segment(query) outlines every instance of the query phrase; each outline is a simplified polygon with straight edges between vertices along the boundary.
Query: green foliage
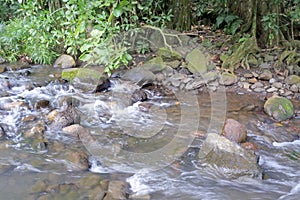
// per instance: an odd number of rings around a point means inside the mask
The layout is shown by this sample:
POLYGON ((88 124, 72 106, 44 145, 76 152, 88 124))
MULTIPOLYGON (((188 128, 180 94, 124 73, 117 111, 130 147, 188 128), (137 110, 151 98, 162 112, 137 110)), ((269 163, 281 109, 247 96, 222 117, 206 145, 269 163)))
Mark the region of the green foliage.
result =
POLYGON ((221 28, 222 26, 225 34, 229 34, 234 35, 237 31, 241 25, 243 21, 236 15, 231 14, 227 15, 225 14, 221 14, 223 15, 219 15, 216 20, 216 24, 215 27, 217 28, 221 28))
MULTIPOLYGON (((112 0, 98 0, 94 1, 84 0, 24 0, 19 2, 10 0, 0 0, 4 5, 1 9, 1 16, 10 13, 14 15, 14 18, 1 18, 6 24, 0 34, 0 55, 6 58, 10 61, 14 61, 20 56, 28 56, 36 63, 48 64, 52 63, 59 54, 66 53, 87 62, 88 63, 105 64, 108 75, 113 70, 122 65, 126 65, 131 58, 127 51, 124 44, 115 41, 116 36, 120 33, 135 27, 140 23, 145 23, 157 26, 165 26, 167 22, 171 20, 171 11, 165 12, 167 4, 163 0, 155 1, 154 0, 148 1, 122 0, 118 1, 112 0), (11 9, 13 5, 16 6, 11 9)), ((144 54, 148 49, 141 44, 139 51, 144 54)))
POLYGON ((234 35, 240 27, 243 21, 240 17, 229 12, 229 10, 227 4, 227 0, 208 0, 204 1, 200 1, 202 2, 200 3, 197 2, 197 16, 201 18, 204 16, 209 17, 213 19, 216 19, 216 21, 213 21, 215 30, 220 28, 223 29, 225 34, 229 34, 234 35))

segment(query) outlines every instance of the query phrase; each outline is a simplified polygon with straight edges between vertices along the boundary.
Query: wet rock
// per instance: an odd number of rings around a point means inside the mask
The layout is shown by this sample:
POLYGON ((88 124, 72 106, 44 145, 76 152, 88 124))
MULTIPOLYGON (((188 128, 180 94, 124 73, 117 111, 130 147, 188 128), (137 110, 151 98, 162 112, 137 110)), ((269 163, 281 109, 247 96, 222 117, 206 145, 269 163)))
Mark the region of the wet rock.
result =
POLYGON ((182 59, 182 55, 176 51, 174 50, 163 47, 158 50, 157 55, 163 59, 163 61, 169 62, 168 61, 180 60, 182 59))
POLYGON ((108 190, 106 195, 104 199, 105 200, 123 200, 128 199, 128 194, 129 184, 123 181, 110 181, 108 186, 108 190))
POLYGON ((207 56, 202 53, 200 49, 197 48, 193 50, 186 56, 186 61, 188 62, 188 66, 187 67, 191 73, 192 72, 194 74, 202 74, 207 72, 207 63, 208 61, 207 56))
POLYGON ((4 138, 5 137, 5 133, 3 128, 2 127, 1 125, 0 127, 0 139, 4 138))
POLYGON ((50 122, 54 122, 56 117, 57 117, 57 116, 59 112, 56 108, 55 110, 53 110, 46 115, 46 119, 50 122))
POLYGON ((62 131, 66 134, 74 137, 79 138, 80 135, 84 135, 84 132, 87 132, 87 129, 86 129, 80 125, 78 124, 74 124, 63 128, 62 131))
POLYGON ((225 176, 229 178, 238 178, 244 176, 259 178, 261 178, 262 174, 257 163, 258 163, 258 157, 251 152, 244 149, 237 144, 231 141, 224 137, 214 133, 208 133, 207 137, 202 146, 199 153, 199 160, 202 165, 208 165, 213 168, 214 168, 225 176))
POLYGON ((71 170, 88 170, 89 168, 88 156, 85 152, 81 151, 67 151, 65 157, 64 155, 64 159, 70 162, 71 164, 71 170))
POLYGON ((31 126, 33 127, 29 130, 25 132, 24 133, 24 137, 27 138, 32 137, 37 135, 41 135, 45 132, 46 128, 44 123, 43 121, 39 121, 35 124, 31 126))
POLYGON ((139 101, 143 101, 147 100, 148 96, 147 98, 147 93, 143 90, 142 90, 138 89, 140 90, 135 90, 132 95, 131 98, 132 103, 135 103, 139 101))
POLYGON ((62 72, 62 79, 69 80, 67 81, 71 82, 74 87, 83 91, 84 92, 100 92, 106 89, 110 86, 110 83, 107 76, 106 76, 104 72, 104 68, 100 66, 91 66, 89 67, 84 68, 80 68, 64 69, 62 72))
POLYGON ((64 111, 60 112, 57 113, 54 120, 50 125, 50 129, 55 130, 60 130, 64 127, 74 124, 76 124, 80 122, 80 115, 79 111, 72 106, 69 105, 64 111))
POLYGON ((219 81, 220 84, 223 85, 228 86, 232 85, 237 82, 237 76, 233 74, 227 72, 223 72, 219 81))
POLYGON ((6 66, 2 65, 0 67, 0 74, 5 72, 6 70, 6 66))
POLYGON ((155 74, 148 70, 138 67, 131 69, 126 72, 126 73, 121 76, 122 79, 134 82, 135 83, 140 86, 141 86, 152 83, 156 80, 156 78, 155 74))
POLYGON ((292 75, 288 76, 285 80, 285 84, 286 83, 290 85, 296 84, 300 83, 300 77, 296 75, 292 75))
POLYGON ((227 119, 224 125, 224 128, 222 134, 224 136, 228 139, 235 142, 240 143, 244 142, 246 140, 247 134, 246 127, 237 121, 233 119, 227 119))
POLYGON ((143 111, 144 112, 148 112, 151 108, 153 105, 152 103, 144 102, 140 103, 138 106, 139 110, 143 111))
POLYGON ((22 122, 29 122, 33 121, 37 119, 37 116, 33 115, 27 115, 22 118, 22 122))
POLYGON ((49 107, 50 102, 47 100, 40 100, 34 104, 36 105, 34 106, 36 110, 37 110, 49 107))
POLYGON ((75 67, 76 65, 76 63, 73 57, 69 55, 64 54, 62 55, 58 58, 56 60, 53 65, 53 66, 57 68, 57 67, 62 68, 68 68, 75 67))
POLYGON ((281 97, 274 95, 265 102, 264 106, 264 110, 268 115, 272 117, 277 121, 283 121, 288 119, 292 117, 294 113, 294 110, 292 102, 288 99, 284 97, 281 97))
POLYGON ((25 69, 27 69, 31 67, 27 62, 23 62, 20 61, 15 63, 10 63, 9 66, 8 64, 6 68, 13 71, 25 69))
POLYGON ((4 109, 7 110, 11 110, 16 109, 22 107, 26 107, 26 106, 25 102, 21 101, 17 101, 9 103, 8 103, 3 106, 4 109))
POLYGON ((268 81, 272 78, 272 72, 268 70, 264 70, 262 74, 259 75, 258 79, 268 81))

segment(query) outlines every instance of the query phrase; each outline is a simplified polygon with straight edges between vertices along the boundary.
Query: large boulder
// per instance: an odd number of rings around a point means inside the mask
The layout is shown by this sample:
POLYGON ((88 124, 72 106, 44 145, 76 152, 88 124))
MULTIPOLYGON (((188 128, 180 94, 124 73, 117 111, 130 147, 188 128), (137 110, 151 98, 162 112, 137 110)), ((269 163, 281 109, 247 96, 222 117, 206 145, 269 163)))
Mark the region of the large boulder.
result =
POLYGON ((174 50, 168 48, 162 47, 164 48, 160 48, 157 53, 159 57, 160 57, 164 60, 162 61, 168 61, 181 60, 183 58, 181 54, 174 50))
POLYGON ((197 48, 195 49, 189 53, 188 53, 186 57, 186 61, 188 62, 188 66, 187 67, 191 73, 192 72, 194 74, 203 74, 207 72, 207 66, 208 60, 206 55, 204 55, 204 53, 197 48))
POLYGON ((208 133, 207 137, 202 146, 199 152, 199 161, 201 165, 205 165, 213 168, 226 177, 231 178, 238 178, 244 176, 256 178, 262 178, 262 173, 258 165, 258 157, 252 152, 244 149, 237 144, 231 141, 224 137, 214 133, 208 133))
POLYGON ((74 87, 83 91, 84 92, 100 92, 106 89, 110 86, 110 83, 107 76, 105 75, 103 67, 99 67, 95 66, 95 67, 80 68, 76 68, 64 69, 62 72, 62 79, 64 79, 70 82, 71 82, 74 87))
POLYGON ((227 72, 223 72, 219 80, 219 83, 223 85, 228 86, 232 85, 237 82, 238 79, 237 76, 231 73, 227 72))
POLYGON ((284 97, 279 97, 281 96, 274 95, 265 102, 264 106, 264 110, 268 115, 272 117, 277 121, 282 121, 286 120, 290 118, 294 115, 294 110, 292 102, 288 99, 284 97))

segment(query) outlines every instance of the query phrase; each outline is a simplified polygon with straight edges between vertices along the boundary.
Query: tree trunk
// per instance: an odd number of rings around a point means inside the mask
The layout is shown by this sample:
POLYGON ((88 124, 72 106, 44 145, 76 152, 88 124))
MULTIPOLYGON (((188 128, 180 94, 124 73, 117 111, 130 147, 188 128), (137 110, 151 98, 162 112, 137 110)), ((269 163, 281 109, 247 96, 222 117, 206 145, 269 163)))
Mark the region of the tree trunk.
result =
POLYGON ((169 28, 174 29, 179 31, 190 30, 191 28, 191 5, 191 1, 189 0, 170 0, 170 9, 172 9, 173 18, 172 22, 169 27, 169 28))
POLYGON ((278 45, 280 39, 283 39, 281 32, 279 28, 280 26, 279 21, 280 23, 280 14, 282 10, 282 5, 272 2, 268 0, 244 0, 238 1, 232 0, 228 0, 228 5, 231 12, 232 13, 239 16, 245 23, 242 30, 244 32, 250 32, 252 36, 256 37, 259 47, 266 47, 272 45, 278 45), (276 22, 271 26, 275 29, 269 28, 265 29, 266 25, 264 25, 262 21, 263 17, 268 15, 273 13, 276 19, 270 19, 276 22), (278 26, 278 33, 276 30, 278 26))

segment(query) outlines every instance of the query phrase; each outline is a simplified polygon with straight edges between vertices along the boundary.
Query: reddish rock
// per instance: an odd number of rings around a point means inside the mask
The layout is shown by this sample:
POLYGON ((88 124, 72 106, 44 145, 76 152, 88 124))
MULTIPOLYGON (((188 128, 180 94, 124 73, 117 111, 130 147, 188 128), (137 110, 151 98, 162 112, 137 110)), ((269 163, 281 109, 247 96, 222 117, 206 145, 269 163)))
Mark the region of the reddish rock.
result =
POLYGON ((258 150, 258 147, 253 143, 249 142, 245 142, 240 145, 244 148, 244 149, 256 151, 258 150))
POLYGON ((241 124, 237 121, 233 119, 227 119, 225 123, 222 135, 223 135, 228 139, 235 142, 240 143, 245 141, 247 136, 247 134, 245 126, 241 124))

